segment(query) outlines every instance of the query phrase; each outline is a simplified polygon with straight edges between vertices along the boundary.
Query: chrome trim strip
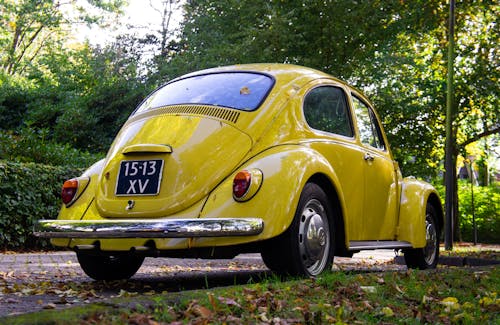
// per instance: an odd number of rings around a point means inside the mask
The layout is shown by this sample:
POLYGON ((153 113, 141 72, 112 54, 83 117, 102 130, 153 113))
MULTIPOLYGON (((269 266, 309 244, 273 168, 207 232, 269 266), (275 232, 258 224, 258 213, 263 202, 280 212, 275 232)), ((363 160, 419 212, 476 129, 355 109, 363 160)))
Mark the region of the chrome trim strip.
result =
POLYGON ((349 251, 362 250, 385 249, 395 249, 412 248, 411 243, 404 241, 349 241, 349 251))
POLYGON ((212 218, 210 219, 184 219, 122 220, 41 220, 35 225, 34 236, 45 238, 171 238, 246 236, 256 235, 262 232, 265 224, 261 218, 212 218))

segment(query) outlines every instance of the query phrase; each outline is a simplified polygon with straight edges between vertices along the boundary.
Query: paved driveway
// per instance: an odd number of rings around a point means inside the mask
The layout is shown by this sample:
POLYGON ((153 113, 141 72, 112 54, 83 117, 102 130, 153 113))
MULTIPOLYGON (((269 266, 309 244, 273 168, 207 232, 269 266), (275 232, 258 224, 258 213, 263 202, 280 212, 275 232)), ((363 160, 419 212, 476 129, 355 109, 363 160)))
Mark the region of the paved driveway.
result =
MULTIPOLYGON (((32 312, 44 309, 52 309, 107 300, 116 296, 146 295, 184 290, 258 282, 271 272, 263 264, 259 254, 242 254, 231 260, 211 260, 156 258, 146 258, 143 265, 132 279, 125 281, 104 282, 94 281, 85 275, 81 269, 73 252, 47 252, 49 253, 0 254, 0 317, 13 314, 32 312)), ((405 270, 404 266, 394 264, 394 252, 390 250, 379 250, 375 251, 363 251, 350 258, 336 258, 334 268, 340 270, 372 271, 405 270)))

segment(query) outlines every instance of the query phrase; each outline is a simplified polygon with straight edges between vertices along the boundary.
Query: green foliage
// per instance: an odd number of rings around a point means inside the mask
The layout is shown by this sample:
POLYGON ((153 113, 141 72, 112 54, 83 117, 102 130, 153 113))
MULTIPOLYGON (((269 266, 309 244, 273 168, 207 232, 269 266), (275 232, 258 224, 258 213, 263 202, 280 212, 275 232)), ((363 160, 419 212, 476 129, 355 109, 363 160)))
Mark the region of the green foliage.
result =
POLYGON ((4 129, 8 130, 15 129, 22 124, 23 119, 29 105, 34 98, 30 95, 34 87, 32 83, 26 79, 13 77, 3 74, 0 70, 0 129, 4 129))
POLYGON ((63 51, 64 45, 72 24, 82 23, 93 24, 103 23, 104 17, 111 14, 119 12, 124 4, 124 0, 103 0, 71 1, 62 3, 51 0, 0 0, 0 24, 2 28, 0 32, 0 70, 9 75, 28 75, 31 69, 43 69, 43 63, 38 60, 51 53, 63 51))
POLYGON ((43 218, 51 219, 56 217, 61 203, 59 199, 61 186, 64 180, 80 175, 83 170, 65 166, 60 167, 29 163, 16 163, 4 161, 0 161, 0 196, 2 200, 0 207, 0 249, 19 248, 27 249, 48 246, 48 241, 38 239, 32 236, 32 229, 35 221, 43 218))
MULTIPOLYGON (((477 240, 481 243, 492 243, 496 244, 500 243, 500 187, 498 183, 487 186, 473 186, 472 191, 470 182, 465 180, 459 180, 458 185, 459 219, 459 226, 461 238, 454 238, 457 240, 461 240, 469 242, 473 242, 473 212, 477 229, 477 240), (474 204, 472 204, 472 196, 474 196, 474 204)), ((441 198, 445 198, 445 187, 441 185, 435 185, 440 194, 441 198)))
POLYGON ((0 126, 5 130, 18 130, 28 127, 36 133, 44 133, 44 142, 55 142, 96 153, 106 151, 124 121, 151 89, 148 85, 140 81, 137 75, 137 62, 133 56, 121 57, 117 48, 113 47, 93 50, 86 46, 80 49, 63 52, 47 56, 40 60, 44 62, 44 70, 32 68, 29 79, 17 76, 0 75, 0 126))
POLYGON ((490 186, 475 186, 471 189, 470 183, 460 180, 458 193, 459 197, 460 228, 463 241, 473 242, 473 215, 477 229, 477 240, 481 243, 500 243, 500 187, 498 183, 490 186))
MULTIPOLYGON (((356 80, 360 87, 366 88, 368 94, 374 101, 383 120, 396 157, 406 175, 415 175, 423 177, 434 177, 439 173, 444 156, 445 128, 446 117, 447 47, 448 5, 436 3, 432 14, 433 20, 423 25, 426 27, 415 33, 409 33, 405 30, 394 35, 389 43, 379 49, 372 59, 371 63, 363 69, 355 71, 356 80)), ((500 132, 499 97, 499 72, 498 65, 499 49, 496 43, 499 37, 498 20, 498 7, 491 1, 459 1, 456 10, 456 40, 454 72, 454 113, 453 138, 458 141, 453 149, 455 157, 468 144, 476 141, 486 136, 500 132)))
POLYGON ((413 1, 409 2, 381 1, 360 2, 353 6, 351 1, 272 1, 262 0, 247 2, 235 0, 214 1, 210 0, 188 1, 185 7, 185 19, 182 24, 181 41, 174 46, 180 52, 171 59, 167 57, 164 63, 167 69, 182 67, 192 70, 220 65, 255 62, 279 62, 300 64, 322 70, 343 78, 350 78, 355 70, 362 69, 364 64, 370 64, 374 54, 388 43, 392 42, 392 36, 400 32, 412 34, 424 29, 426 24, 434 25, 436 18, 431 14, 440 3, 436 1, 413 1))
POLYGON ((93 154, 75 149, 67 144, 64 145, 56 143, 47 139, 48 130, 42 130, 36 131, 32 129, 25 128, 20 130, 17 134, 10 132, 0 132, 0 159, 18 162, 30 162, 56 166, 69 166, 81 168, 87 167, 96 161, 102 158, 102 154, 93 154))

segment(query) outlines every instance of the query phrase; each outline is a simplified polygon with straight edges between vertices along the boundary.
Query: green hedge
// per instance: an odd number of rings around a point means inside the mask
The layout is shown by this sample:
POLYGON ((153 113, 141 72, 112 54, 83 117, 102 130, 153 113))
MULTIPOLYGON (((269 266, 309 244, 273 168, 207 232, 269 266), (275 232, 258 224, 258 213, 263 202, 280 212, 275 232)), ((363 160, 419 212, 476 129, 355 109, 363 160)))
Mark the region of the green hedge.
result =
POLYGON ((474 213, 478 242, 483 243, 487 243, 500 244, 500 188, 499 184, 495 184, 488 186, 475 186, 471 189, 470 183, 459 181, 459 202, 460 228, 463 241, 473 242, 473 213, 474 213))
MULTIPOLYGON (((473 186, 472 191, 469 181, 465 180, 458 180, 458 192, 459 212, 460 234, 461 238, 456 238, 456 240, 460 240, 468 242, 473 242, 473 211, 474 213, 477 234, 477 239, 479 243, 485 243, 500 244, 500 183, 495 183, 488 186, 473 186), (472 204, 472 196, 474 196, 474 204, 472 204)), ((443 208, 445 205, 444 201, 445 195, 445 187, 439 183, 436 187, 443 201, 443 208)))
POLYGON ((85 168, 92 165, 94 162, 103 158, 104 154, 94 154, 76 149, 67 144, 61 144, 46 139, 50 138, 48 129, 38 130, 24 127, 15 131, 10 131, 0 130, 0 160, 26 163, 30 162, 50 165, 55 166, 66 166, 70 163, 72 166, 85 168))
POLYGON ((64 180, 81 174, 83 169, 65 166, 53 166, 31 163, 19 163, 4 161, 0 161, 0 249, 22 249, 43 248, 48 246, 48 241, 35 238, 32 234, 33 223, 37 220, 43 218, 47 219, 56 218, 61 203, 60 198, 60 190, 64 180))

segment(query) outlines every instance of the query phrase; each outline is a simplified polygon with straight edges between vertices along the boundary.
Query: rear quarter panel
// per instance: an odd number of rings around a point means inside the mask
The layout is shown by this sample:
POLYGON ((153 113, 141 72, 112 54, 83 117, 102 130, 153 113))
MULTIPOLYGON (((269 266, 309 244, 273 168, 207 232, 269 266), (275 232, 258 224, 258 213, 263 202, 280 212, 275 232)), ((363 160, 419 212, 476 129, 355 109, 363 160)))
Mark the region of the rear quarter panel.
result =
POLYGON ((236 202, 232 197, 232 182, 234 175, 230 176, 211 193, 201 213, 201 218, 242 217, 257 217, 264 219, 264 232, 252 238, 201 238, 195 239, 196 246, 227 245, 266 239, 277 236, 286 230, 292 222, 301 192, 305 184, 314 174, 319 173, 335 178, 333 171, 326 159, 313 149, 300 145, 281 145, 265 151, 242 166, 241 169, 250 168, 257 168, 261 170, 264 176, 261 188, 253 198, 246 202, 236 202))

